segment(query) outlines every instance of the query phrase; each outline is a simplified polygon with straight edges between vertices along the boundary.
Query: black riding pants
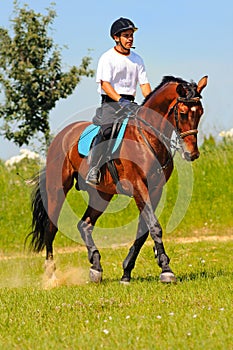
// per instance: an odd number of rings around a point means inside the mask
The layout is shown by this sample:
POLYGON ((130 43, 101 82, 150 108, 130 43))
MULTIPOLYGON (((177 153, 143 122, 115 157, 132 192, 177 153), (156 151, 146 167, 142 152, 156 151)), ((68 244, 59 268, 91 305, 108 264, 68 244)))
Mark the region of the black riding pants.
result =
MULTIPOLYGON (((109 139, 111 135, 112 126, 114 122, 118 117, 119 119, 119 114, 115 113, 120 110, 120 107, 118 103, 114 101, 106 95, 102 95, 102 102, 101 107, 97 108, 96 114, 93 119, 93 123, 101 126, 101 130, 103 135, 105 139, 109 139)), ((128 95, 123 95, 123 97, 131 101, 134 101, 134 96, 128 95)))

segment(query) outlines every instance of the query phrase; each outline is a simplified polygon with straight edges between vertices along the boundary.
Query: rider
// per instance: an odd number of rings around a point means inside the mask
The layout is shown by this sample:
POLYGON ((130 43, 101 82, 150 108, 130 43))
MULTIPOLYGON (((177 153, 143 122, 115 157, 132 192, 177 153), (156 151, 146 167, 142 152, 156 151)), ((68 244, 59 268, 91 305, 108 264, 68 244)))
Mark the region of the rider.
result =
POLYGON ((130 107, 135 105, 134 101, 137 84, 139 84, 144 98, 152 91, 146 73, 144 63, 141 57, 129 49, 133 48, 133 37, 134 33, 137 29, 132 21, 126 18, 121 17, 113 23, 110 30, 110 34, 115 42, 115 46, 107 51, 100 57, 97 68, 96 81, 98 84, 98 91, 101 95, 101 116, 93 118, 94 124, 101 125, 100 131, 94 141, 91 154, 90 165, 90 169, 86 178, 86 183, 97 186, 100 182, 100 163, 103 153, 101 147, 97 147, 101 142, 110 138, 113 123, 116 118, 116 112, 121 108, 130 107))

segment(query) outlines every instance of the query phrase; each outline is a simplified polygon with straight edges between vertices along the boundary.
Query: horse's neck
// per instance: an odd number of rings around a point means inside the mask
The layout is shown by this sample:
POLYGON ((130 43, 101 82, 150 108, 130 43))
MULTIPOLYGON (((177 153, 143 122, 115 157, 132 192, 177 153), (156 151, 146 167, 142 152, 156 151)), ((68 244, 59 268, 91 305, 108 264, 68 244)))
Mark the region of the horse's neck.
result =
POLYGON ((177 96, 176 89, 177 84, 173 83, 166 85, 158 91, 155 92, 148 101, 143 105, 146 107, 147 113, 145 113, 145 120, 150 123, 150 124, 168 137, 172 137, 171 136, 175 121, 173 117, 168 119, 169 115, 169 111, 172 105, 176 100, 177 96))
POLYGON ((176 91, 177 83, 171 82, 173 83, 168 83, 163 86, 163 87, 156 91, 151 96, 147 101, 144 106, 153 110, 165 117, 169 109, 170 104, 176 99, 177 95, 176 91))

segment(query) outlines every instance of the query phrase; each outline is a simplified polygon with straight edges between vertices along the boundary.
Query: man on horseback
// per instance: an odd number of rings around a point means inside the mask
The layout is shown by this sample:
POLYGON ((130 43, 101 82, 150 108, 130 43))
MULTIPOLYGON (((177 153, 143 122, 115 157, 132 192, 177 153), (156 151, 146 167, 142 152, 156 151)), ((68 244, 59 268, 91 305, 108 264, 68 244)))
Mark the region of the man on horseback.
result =
POLYGON ((97 116, 93 118, 93 123, 101 126, 100 130, 94 141, 91 153, 90 162, 90 169, 86 178, 86 183, 94 186, 100 184, 100 162, 103 155, 103 151, 99 145, 103 141, 108 140, 111 136, 112 126, 117 117, 116 113, 120 108, 135 109, 135 105, 134 101, 136 93, 137 84, 139 84, 144 98, 151 92, 151 88, 147 76, 142 58, 137 54, 130 50, 133 46, 133 37, 134 33, 137 29, 132 21, 126 18, 121 17, 113 23, 110 30, 110 34, 115 42, 115 46, 106 52, 100 57, 97 68, 96 81, 98 84, 98 91, 101 95, 101 103, 100 112, 97 116))

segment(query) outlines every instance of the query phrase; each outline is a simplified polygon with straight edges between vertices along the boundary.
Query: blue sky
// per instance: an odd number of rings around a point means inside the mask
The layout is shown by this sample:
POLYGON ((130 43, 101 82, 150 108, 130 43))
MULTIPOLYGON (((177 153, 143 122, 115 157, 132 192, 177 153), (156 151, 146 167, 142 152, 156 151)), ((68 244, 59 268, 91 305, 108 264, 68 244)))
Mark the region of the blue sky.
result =
MULTIPOLYGON (((67 45, 68 49, 62 48, 62 59, 64 70, 73 65, 79 65, 83 56, 87 55, 89 49, 91 49, 92 63, 92 68, 96 69, 98 59, 103 52, 113 46, 113 42, 109 35, 109 29, 113 21, 121 16, 130 18, 139 29, 135 35, 136 52, 142 56, 146 66, 149 79, 152 87, 157 86, 164 75, 174 75, 189 81, 192 79, 197 82, 203 75, 209 75, 208 85, 203 92, 203 104, 205 111, 200 128, 200 138, 210 133, 216 136, 222 130, 227 130, 233 127, 233 100, 232 96, 233 86, 233 4, 232 0, 197 0, 192 2, 183 0, 150 0, 126 2, 120 2, 105 0, 99 1, 57 0, 55 7, 57 16, 54 22, 52 35, 54 42, 61 47, 67 45)), ((52 132, 56 133, 66 125, 75 120, 90 120, 100 101, 94 78, 84 78, 70 97, 57 103, 56 108, 50 112, 50 121, 52 132)), ((0 26, 10 29, 10 18, 13 18, 13 0, 0 0, 0 26)), ((19 149, 9 142, 0 137, 0 159, 6 159, 19 153, 19 149)), ((44 14, 51 1, 43 0, 17 1, 21 5, 27 3, 29 7, 44 14)), ((139 90, 136 98, 138 103, 143 100, 139 90)))

